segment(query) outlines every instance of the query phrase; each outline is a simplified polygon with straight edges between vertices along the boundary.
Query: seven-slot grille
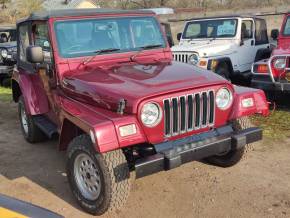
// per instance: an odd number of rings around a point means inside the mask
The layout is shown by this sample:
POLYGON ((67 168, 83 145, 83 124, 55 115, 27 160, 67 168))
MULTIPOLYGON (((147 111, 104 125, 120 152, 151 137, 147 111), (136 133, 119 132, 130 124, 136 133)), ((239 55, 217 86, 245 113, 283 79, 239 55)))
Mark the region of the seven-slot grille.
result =
POLYGON ((177 135, 186 132, 201 128, 205 128, 213 125, 214 123, 215 100, 214 99, 214 91, 210 90, 211 91, 205 91, 184 96, 175 97, 168 99, 164 99, 164 132, 166 137, 177 135))
POLYGON ((188 61, 189 54, 183 53, 173 53, 174 60, 180 62, 187 63, 188 61))

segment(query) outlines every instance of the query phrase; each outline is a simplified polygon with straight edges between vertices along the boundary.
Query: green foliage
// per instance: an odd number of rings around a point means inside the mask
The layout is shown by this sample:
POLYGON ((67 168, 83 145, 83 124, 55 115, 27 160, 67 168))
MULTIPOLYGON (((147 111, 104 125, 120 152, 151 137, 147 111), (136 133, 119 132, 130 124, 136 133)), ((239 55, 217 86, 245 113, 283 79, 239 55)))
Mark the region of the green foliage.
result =
POLYGON ((277 110, 273 112, 272 112, 270 116, 266 117, 258 116, 253 117, 252 120, 254 124, 263 128, 264 132, 263 131, 264 136, 275 139, 285 138, 290 136, 290 112, 288 111, 277 110))
POLYGON ((0 102, 10 102, 12 98, 12 90, 8 88, 0 87, 0 102))

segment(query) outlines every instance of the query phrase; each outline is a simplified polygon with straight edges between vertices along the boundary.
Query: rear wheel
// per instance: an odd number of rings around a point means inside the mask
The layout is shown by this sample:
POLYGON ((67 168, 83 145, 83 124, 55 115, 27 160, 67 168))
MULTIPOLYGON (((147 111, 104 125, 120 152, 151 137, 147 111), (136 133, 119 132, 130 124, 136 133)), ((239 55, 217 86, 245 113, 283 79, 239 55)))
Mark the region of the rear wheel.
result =
MULTIPOLYGON (((235 150, 230 150, 229 152, 213 156, 210 157, 206 159, 207 162, 214 165, 222 167, 230 167, 238 163, 243 157, 245 152, 246 152, 252 149, 251 146, 253 145, 249 144, 248 144, 243 147, 243 148, 235 150)), ((253 126, 251 123, 250 119, 247 117, 243 117, 245 118, 240 118, 234 121, 233 123, 233 127, 235 131, 237 131, 249 128, 253 126)))
POLYGON ((25 139, 29 142, 32 143, 43 141, 46 138, 44 134, 35 124, 33 120, 31 115, 28 115, 24 105, 24 100, 22 96, 19 97, 18 108, 18 113, 21 126, 21 129, 25 139))
POLYGON ((96 215, 100 215, 108 211, 112 211, 121 208, 125 203, 128 197, 130 189, 130 175, 128 165, 125 156, 121 150, 117 150, 101 154, 96 152, 89 136, 85 135, 81 135, 73 139, 68 148, 67 174, 70 186, 75 197, 82 208, 89 213, 96 215))

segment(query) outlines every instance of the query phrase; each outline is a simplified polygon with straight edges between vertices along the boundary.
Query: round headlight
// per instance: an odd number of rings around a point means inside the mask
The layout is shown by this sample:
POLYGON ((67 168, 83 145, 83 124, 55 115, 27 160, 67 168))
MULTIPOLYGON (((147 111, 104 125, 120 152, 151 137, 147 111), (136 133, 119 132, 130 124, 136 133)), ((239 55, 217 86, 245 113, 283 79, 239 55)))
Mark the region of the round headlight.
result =
POLYGON ((286 58, 279 58, 273 61, 275 62, 273 64, 276 69, 284 69, 286 66, 286 58))
POLYGON ((194 54, 190 55, 188 59, 188 63, 195 65, 197 65, 197 64, 199 60, 199 58, 197 54, 194 54))
POLYGON ((1 50, 1 55, 3 58, 7 58, 8 54, 8 51, 6 49, 2 49, 4 50, 1 50))
POLYGON ((155 103, 148 103, 144 105, 141 111, 141 120, 144 125, 150 127, 156 126, 160 122, 162 114, 159 105, 155 103))
POLYGON ((229 108, 231 104, 233 99, 231 91, 230 91, 226 88, 221 88, 221 90, 220 88, 216 94, 216 104, 219 109, 224 110, 228 109, 229 108))

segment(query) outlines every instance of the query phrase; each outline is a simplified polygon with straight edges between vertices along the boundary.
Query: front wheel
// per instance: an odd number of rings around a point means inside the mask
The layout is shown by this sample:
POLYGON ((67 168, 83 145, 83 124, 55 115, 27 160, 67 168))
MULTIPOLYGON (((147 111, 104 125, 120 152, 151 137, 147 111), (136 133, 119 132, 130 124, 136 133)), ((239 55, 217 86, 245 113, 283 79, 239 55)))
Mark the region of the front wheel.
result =
MULTIPOLYGON (((233 166, 239 162, 243 157, 245 152, 251 147, 251 144, 248 144, 243 147, 244 148, 232 150, 224 154, 220 154, 213 156, 207 158, 206 161, 211 164, 222 167, 229 167, 233 166)), ((249 118, 247 117, 243 117, 245 118, 240 118, 234 121, 233 122, 233 129, 236 131, 238 131, 252 127, 253 127, 249 118)))
POLYGON ((85 135, 81 135, 72 140, 73 141, 69 144, 67 156, 68 157, 67 166, 67 174, 70 186, 75 197, 80 205, 85 211, 94 215, 100 215, 108 211, 113 211, 122 207, 125 203, 128 197, 130 189, 130 175, 128 165, 125 156, 121 150, 117 150, 101 154, 96 152, 89 136, 85 135))

